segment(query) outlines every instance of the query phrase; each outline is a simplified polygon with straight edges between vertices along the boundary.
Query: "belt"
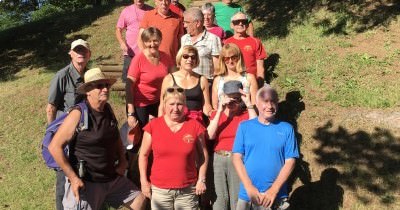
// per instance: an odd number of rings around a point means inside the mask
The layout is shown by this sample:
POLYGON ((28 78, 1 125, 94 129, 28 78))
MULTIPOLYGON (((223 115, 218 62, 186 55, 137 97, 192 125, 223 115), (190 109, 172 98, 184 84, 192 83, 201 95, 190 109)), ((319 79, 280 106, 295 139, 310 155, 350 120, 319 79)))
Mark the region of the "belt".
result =
POLYGON ((214 152, 217 154, 223 156, 230 157, 232 154, 232 152, 230 151, 223 150, 219 150, 214 152))

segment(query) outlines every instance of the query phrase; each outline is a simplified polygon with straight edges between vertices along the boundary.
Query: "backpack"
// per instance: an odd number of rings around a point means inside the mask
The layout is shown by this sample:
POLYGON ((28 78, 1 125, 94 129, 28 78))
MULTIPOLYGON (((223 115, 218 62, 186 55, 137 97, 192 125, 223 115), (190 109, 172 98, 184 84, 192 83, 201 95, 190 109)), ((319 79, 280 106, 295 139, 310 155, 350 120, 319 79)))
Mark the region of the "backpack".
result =
MULTIPOLYGON (((48 167, 52 169, 59 170, 60 168, 49 151, 48 148, 55 134, 67 116, 68 116, 69 112, 63 114, 47 126, 44 137, 42 141, 42 156, 47 166, 48 167)), ((81 111, 81 115, 79 123, 76 129, 76 133, 88 129, 88 108, 85 102, 85 101, 82 102, 75 105, 79 107, 81 111)), ((66 157, 69 157, 69 149, 68 144, 64 149, 64 153, 66 157)), ((76 136, 75 134, 74 137, 76 136)))

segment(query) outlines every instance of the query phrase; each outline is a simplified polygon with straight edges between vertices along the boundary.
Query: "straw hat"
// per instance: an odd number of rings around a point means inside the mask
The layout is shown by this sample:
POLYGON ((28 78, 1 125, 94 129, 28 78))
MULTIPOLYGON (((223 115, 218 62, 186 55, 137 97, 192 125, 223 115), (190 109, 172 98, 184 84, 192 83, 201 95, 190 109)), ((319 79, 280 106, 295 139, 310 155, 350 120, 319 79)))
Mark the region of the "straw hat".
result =
POLYGON ((116 81, 116 79, 114 78, 110 78, 106 77, 104 73, 102 72, 100 68, 93 68, 89 70, 84 74, 84 83, 78 87, 77 92, 83 94, 84 94, 88 91, 91 84, 98 82, 104 82, 110 84, 111 87, 116 81))

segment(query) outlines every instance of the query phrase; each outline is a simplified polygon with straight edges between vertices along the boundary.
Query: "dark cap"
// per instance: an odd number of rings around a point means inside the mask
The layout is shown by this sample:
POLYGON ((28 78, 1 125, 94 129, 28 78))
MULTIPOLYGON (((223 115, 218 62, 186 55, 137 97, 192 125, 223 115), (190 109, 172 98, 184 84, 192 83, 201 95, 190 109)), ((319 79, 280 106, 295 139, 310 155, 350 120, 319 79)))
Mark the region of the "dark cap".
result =
POLYGON ((240 93, 239 89, 243 89, 243 86, 241 82, 236 80, 230 80, 232 81, 225 82, 223 88, 223 92, 228 95, 229 94, 235 94, 239 93, 240 95, 240 93))

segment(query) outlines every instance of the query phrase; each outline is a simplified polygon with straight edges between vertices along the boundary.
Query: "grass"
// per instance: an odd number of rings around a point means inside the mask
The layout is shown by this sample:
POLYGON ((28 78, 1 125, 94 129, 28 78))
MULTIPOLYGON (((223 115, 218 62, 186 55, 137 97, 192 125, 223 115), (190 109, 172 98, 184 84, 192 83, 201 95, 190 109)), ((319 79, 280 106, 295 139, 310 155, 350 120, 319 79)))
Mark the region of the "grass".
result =
MULTIPOLYGON (((400 98, 399 84, 400 54, 398 29, 400 21, 395 19, 387 28, 373 28, 360 33, 351 27, 360 27, 348 21, 342 30, 346 33, 326 33, 334 26, 347 17, 341 13, 337 14, 321 10, 314 16, 298 24, 289 25, 287 36, 271 36, 263 39, 267 52, 279 59, 274 68, 275 75, 271 84, 277 88, 283 101, 290 103, 289 93, 298 92, 299 96, 294 106, 296 114, 293 122, 296 126, 304 161, 309 166, 302 168, 311 174, 310 182, 315 183, 321 180, 320 175, 328 166, 337 169, 341 174, 336 185, 344 189, 343 204, 336 209, 368 210, 373 209, 396 209, 400 204, 400 187, 397 183, 400 178, 400 142, 398 129, 395 124, 395 118, 391 118, 389 126, 381 123, 384 119, 376 118, 372 120, 365 115, 375 112, 391 113, 398 109, 400 98)), ((9 39, 8 47, 0 53, 0 67, 2 78, 0 82, 0 190, 0 209, 54 209, 54 173, 45 167, 40 155, 40 143, 45 127, 45 108, 49 83, 56 70, 67 64, 68 60, 67 54, 69 41, 78 37, 86 38, 91 45, 93 53, 90 66, 95 66, 102 62, 121 63, 120 52, 114 34, 115 25, 122 6, 114 9, 96 8, 86 11, 96 15, 96 10, 103 12, 83 24, 71 16, 69 20, 78 21, 60 26, 59 22, 53 23, 64 30, 59 33, 46 29, 47 40, 40 42, 42 25, 38 23, 25 30, 32 33, 16 33, 16 39, 9 39), (56 50, 52 49, 51 43, 56 43, 56 50), (32 39, 32 46, 26 45, 32 39), (25 52, 21 46, 27 46, 25 52), (22 34, 29 34, 28 38, 22 34)), ((124 100, 114 93, 110 99, 121 125, 124 121, 124 100)), ((308 184, 296 180, 292 191, 308 184)), ((181 1, 187 5, 190 1, 181 1)), ((52 28, 51 22, 45 22, 52 28)), ((328 206, 333 204, 326 201, 328 206)), ((302 173, 296 170, 297 175, 302 173)), ((316 190, 317 195, 322 193, 316 190)))

